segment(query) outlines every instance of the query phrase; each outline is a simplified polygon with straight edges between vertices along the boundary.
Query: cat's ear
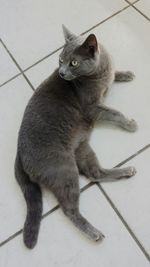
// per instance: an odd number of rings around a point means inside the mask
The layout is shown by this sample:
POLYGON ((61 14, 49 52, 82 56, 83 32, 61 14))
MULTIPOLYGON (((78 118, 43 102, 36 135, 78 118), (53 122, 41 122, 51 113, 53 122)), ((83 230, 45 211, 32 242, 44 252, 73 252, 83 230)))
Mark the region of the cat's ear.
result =
POLYGON ((96 36, 94 34, 90 34, 87 38, 82 45, 82 48, 86 49, 93 57, 94 55, 94 54, 98 49, 98 44, 96 36))
POLYGON ((77 36, 69 31, 66 27, 66 26, 62 24, 63 31, 64 37, 66 42, 71 41, 72 41, 72 40, 77 38, 77 36))

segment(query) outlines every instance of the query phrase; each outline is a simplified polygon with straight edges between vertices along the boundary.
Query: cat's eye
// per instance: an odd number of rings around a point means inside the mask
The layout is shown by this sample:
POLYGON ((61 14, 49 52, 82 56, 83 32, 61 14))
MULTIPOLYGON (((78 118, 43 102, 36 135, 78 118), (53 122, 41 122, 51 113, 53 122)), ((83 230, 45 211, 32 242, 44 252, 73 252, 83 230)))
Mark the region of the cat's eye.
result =
POLYGON ((72 60, 71 62, 71 66, 75 67, 76 66, 78 65, 78 61, 76 60, 72 60))
POLYGON ((63 60, 60 56, 59 59, 60 63, 63 63, 63 60))

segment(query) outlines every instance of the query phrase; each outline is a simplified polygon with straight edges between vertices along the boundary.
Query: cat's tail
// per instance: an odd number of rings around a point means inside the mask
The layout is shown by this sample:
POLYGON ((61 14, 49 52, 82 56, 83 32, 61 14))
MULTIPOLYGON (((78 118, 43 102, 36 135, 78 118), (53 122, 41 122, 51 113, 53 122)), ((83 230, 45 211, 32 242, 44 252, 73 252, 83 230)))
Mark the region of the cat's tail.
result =
POLYGON ((18 182, 21 188, 25 198, 27 206, 27 214, 24 226, 23 233, 24 242, 27 247, 31 249, 36 245, 40 226, 40 223, 42 215, 42 196, 40 187, 35 183, 31 182, 29 177, 25 172, 23 168, 19 154, 17 154, 15 164, 15 175, 18 182))

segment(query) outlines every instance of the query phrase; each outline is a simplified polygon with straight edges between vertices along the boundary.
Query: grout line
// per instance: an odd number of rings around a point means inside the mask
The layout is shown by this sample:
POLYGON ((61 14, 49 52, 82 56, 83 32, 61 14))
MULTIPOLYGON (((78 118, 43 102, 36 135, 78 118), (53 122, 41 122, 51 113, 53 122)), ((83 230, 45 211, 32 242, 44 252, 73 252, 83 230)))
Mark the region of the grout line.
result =
POLYGON ((0 243, 0 247, 6 244, 13 239, 18 236, 24 231, 22 229, 18 231, 14 234, 12 235, 11 236, 0 243))
MULTIPOLYGON (((14 234, 10 236, 6 239, 0 243, 0 247, 1 247, 6 244, 13 239, 18 236, 23 232, 23 229, 21 229, 15 233, 14 234)), ((42 220, 58 209, 59 209, 60 205, 58 203, 56 206, 44 214, 42 216, 42 220)), ((92 183, 89 183, 80 189, 80 191, 81 193, 85 191, 87 189, 92 185, 95 183, 90 182, 92 183)))
POLYGON ((146 15, 140 10, 136 7, 137 6, 132 5, 133 8, 147 20, 150 22, 150 18, 146 15))
MULTIPOLYGON (((132 230, 122 216, 103 188, 99 183, 90 182, 82 188, 81 187, 81 192, 83 192, 96 183, 100 190, 106 198, 111 206, 114 210, 132 237, 144 254, 148 260, 149 262, 150 260, 150 256, 145 249, 133 232, 132 230)), ((20 73, 14 76, 2 84, 0 86, 1 87, 7 83, 11 81, 21 75, 23 75, 23 76, 30 86, 33 91, 35 90, 35 89, 27 77, 24 73, 26 71, 30 69, 44 60, 57 52, 64 47, 62 46, 60 47, 41 59, 36 62, 35 63, 24 70, 22 70, 20 66, 15 59, 2 40, 1 38, 0 41, 5 49, 20 71, 20 73)), ((141 12, 138 8, 133 5, 138 2, 140 0, 136 0, 136 1, 132 3, 128 2, 128 0, 125 0, 129 5, 118 11, 112 15, 108 17, 99 23, 90 28, 86 31, 81 34, 82 35, 83 35, 94 29, 102 24, 108 20, 119 14, 131 6, 139 13, 143 16, 150 22, 150 18, 141 12)), ((114 167, 118 167, 121 166, 132 159, 133 158, 137 156, 144 151, 150 147, 150 144, 149 144, 128 158, 117 165, 114 167)), ((7 243, 22 233, 23 230, 21 229, 11 236, 2 242, 0 243, 0 247, 7 243)), ((56 206, 42 216, 42 220, 43 219, 48 216, 59 208, 59 205, 56 205, 56 206)))
POLYGON ((150 144, 147 145, 143 147, 143 148, 139 150, 135 153, 129 157, 125 160, 115 166, 116 167, 120 167, 121 166, 132 159, 133 158, 140 154, 147 149, 150 148, 150 144))
MULTIPOLYGON (((40 63, 51 56, 56 53, 64 47, 64 45, 61 46, 50 53, 44 57, 40 59, 33 64, 26 68, 27 69, 22 70, 21 68, 14 58, 10 52, 6 47, 1 39, 0 40, 7 51, 21 72, 17 75, 13 76, 13 77, 2 84, 0 84, 0 88, 1 87, 7 83, 11 81, 17 77, 22 74, 31 87, 34 92, 35 89, 29 80, 24 73, 25 72, 29 70, 33 67, 40 63)), ((108 20, 122 12, 131 6, 135 8, 138 12, 139 10, 135 7, 132 5, 134 4, 140 1, 141 0, 137 0, 132 3, 128 2, 128 0, 125 0, 129 5, 120 10, 103 20, 97 24, 93 26, 86 31, 80 34, 83 35, 87 33, 93 29, 94 29, 102 24, 108 20)), ((142 12, 141 13, 142 15, 146 17, 142 12)), ((148 17, 147 18, 148 20, 148 17)))
POLYGON ((131 3, 127 0, 124 0, 129 4, 131 4, 129 5, 133 8, 139 13, 143 16, 149 21, 150 21, 150 18, 146 15, 139 9, 133 4, 135 4, 141 0, 133 1, 135 2, 131 3))
POLYGON ((51 56, 56 53, 64 47, 64 45, 61 46, 50 53, 41 59, 40 59, 33 64, 28 67, 27 68, 22 71, 25 72, 29 70, 33 67, 40 63, 51 56))
POLYGON ((128 224, 123 217, 120 212, 116 207, 112 201, 109 197, 106 192, 100 184, 97 184, 98 187, 105 197, 111 206, 122 222, 125 227, 128 231, 134 240, 141 250, 148 260, 150 263, 150 256, 147 252, 146 250, 142 244, 136 236, 128 224))
POLYGON ((59 209, 60 205, 59 204, 57 205, 53 208, 44 214, 42 215, 42 219, 43 219, 58 209, 59 209))
POLYGON ((21 74, 23 73, 18 73, 18 74, 14 76, 8 80, 1 84, 0 83, 0 87, 1 87, 13 80, 19 76, 23 75, 21 74))
POLYGON ((11 53, 6 46, 2 40, 1 38, 0 40, 3 46, 13 61, 23 76, 27 82, 30 86, 33 91, 35 91, 34 87, 33 86, 27 77, 24 73, 20 66, 11 53))
MULTIPOLYGON (((127 162, 134 158, 143 152, 147 149, 150 148, 150 144, 147 145, 143 147, 143 148, 139 150, 135 153, 129 157, 125 160, 114 166, 114 168, 119 167, 123 165, 127 162)), ((81 192, 82 192, 89 188, 93 185, 95 184, 98 185, 96 184, 100 185, 99 184, 98 182, 89 182, 87 185, 82 188, 81 187, 81 192)))
MULTIPOLYGON (((103 194, 106 198, 109 203, 116 213, 128 231, 132 237, 148 260, 149 262, 150 260, 150 256, 142 244, 136 236, 128 224, 123 217, 120 212, 117 208, 113 202, 109 197, 104 189, 101 185, 100 183, 96 183, 96 184, 99 188, 103 194)), ((149 144, 145 146, 134 154, 129 157, 125 160, 115 166, 115 167, 119 167, 123 165, 127 162, 131 160, 133 158, 137 156, 143 152, 147 149, 150 148, 150 144, 149 144)))
MULTIPOLYGON (((93 29, 97 27, 113 17, 117 15, 125 10, 131 6, 131 3, 127 2, 129 5, 116 12, 100 22, 91 27, 86 31, 82 32, 81 35, 83 35, 87 33, 93 29)), ((30 66, 25 69, 24 68, 24 72, 25 72, 30 69, 34 66, 46 59, 60 50, 65 46, 63 45, 61 46, 52 52, 36 62, 30 66)), ((141 0, 137 0, 135 1, 133 2, 135 3, 139 1, 141 0)))
MULTIPOLYGON (((121 166, 126 163, 126 162, 131 160, 131 159, 135 157, 147 149, 150 148, 150 144, 147 145, 143 147, 143 148, 139 150, 135 153, 129 157, 128 158, 117 165, 114 167, 118 167, 121 166)), ((22 229, 18 231, 17 232, 6 239, 0 243, 0 247, 1 247, 6 244, 13 239, 22 233, 23 230, 22 229)), ((96 184, 97 185, 99 186, 99 183, 95 182, 89 182, 89 183, 80 189, 81 194, 83 192, 92 186, 96 184)), ((59 208, 59 205, 56 205, 56 206, 44 214, 43 213, 42 219, 43 219, 55 211, 59 208)), ((112 202, 114 209, 115 207, 115 206, 112 202)), ((117 208, 116 209, 117 211, 117 208)))
MULTIPOLYGON (((108 20, 114 17, 122 12, 130 7, 130 5, 126 6, 120 10, 111 15, 105 19, 93 26, 86 31, 80 34, 83 35, 94 29, 102 24, 108 20)), ((138 1, 140 0, 136 0, 138 1)))
MULTIPOLYGON (((93 29, 94 29, 108 20, 117 15, 125 10, 131 6, 129 5, 127 6, 126 6, 122 9, 116 12, 110 16, 98 23, 91 27, 86 31, 82 32, 81 35, 83 35, 87 33, 93 29)), ((24 72, 25 72, 35 66, 39 63, 46 59, 60 50, 64 47, 64 45, 60 47, 49 54, 45 56, 45 57, 39 60, 32 65, 25 69, 24 68, 24 72)), ((138 1, 140 0, 136 0, 138 1)))
MULTIPOLYGON (((61 46, 50 53, 44 57, 40 59, 33 64, 26 68, 27 69, 22 70, 20 67, 19 65, 19 70, 20 68, 21 72, 25 72, 29 70, 30 69, 43 61, 49 57, 56 53, 64 47, 64 45, 61 46)), ((90 28, 86 31, 80 34, 83 35, 87 33, 93 29, 97 27, 113 17, 117 15, 125 10, 131 6, 129 5, 127 6, 126 6, 122 9, 116 12, 110 16, 98 23, 90 28)), ((139 1, 140 0, 136 0, 135 2, 139 1)), ((8 53, 10 54, 9 50, 8 53)))
MULTIPOLYGON (((12 59, 15 63, 19 69, 21 73, 19 75, 18 73, 18 77, 20 75, 22 74, 27 81, 29 83, 33 90, 35 90, 35 89, 28 79, 24 73, 25 72, 29 70, 33 67, 40 63, 51 56, 56 53, 64 47, 64 45, 61 46, 50 53, 44 57, 40 59, 28 67, 23 70, 21 68, 17 62, 8 49, 1 39, 0 40, 1 42, 5 48, 12 59)), ((116 12, 110 16, 93 26, 86 31, 80 34, 83 35, 87 33, 93 29, 94 29, 102 24, 108 20, 122 12, 131 6, 132 5, 128 5, 126 6, 122 9, 116 12)), ((15 76, 13 77, 5 82, 6 83, 1 84, 0 87, 1 87, 12 80, 16 78, 17 76, 15 76)), ((140 0, 136 0, 134 3, 138 2, 140 0)))
MULTIPOLYGON (((1 247, 6 244, 13 239, 18 236, 23 232, 23 229, 21 229, 15 233, 8 238, 3 241, 0 243, 0 247, 1 247)), ((56 205, 56 206, 44 214, 42 216, 42 220, 49 215, 55 211, 59 208, 59 205, 56 205)))
MULTIPOLYGON (((11 54, 6 47, 7 46, 4 46, 7 51, 15 63, 19 68, 19 69, 21 72, 22 73, 18 74, 18 76, 20 75, 22 74, 27 81, 29 83, 33 90, 35 90, 35 89, 24 73, 25 72, 29 70, 33 67, 40 63, 51 56, 56 53, 64 47, 64 45, 61 46, 50 53, 44 57, 40 59, 28 67, 26 69, 22 70, 14 58, 11 54)), ((130 3, 126 0, 125 0, 129 5, 124 7, 124 8, 116 12, 110 16, 93 26, 86 31, 84 31, 84 32, 80 34, 83 35, 87 33, 93 29, 94 29, 102 24, 108 20, 119 14, 131 6, 132 6, 133 3, 130 3)), ((0 87, 1 87, 12 80, 16 78, 17 76, 15 76, 14 77, 8 80, 4 83, 0 85, 0 87)), ((134 3, 138 2, 139 1, 141 0, 136 0, 134 3)), ((1 39, 0 40, 2 42, 3 46, 4 44, 1 39)))
POLYGON ((136 0, 133 2, 128 1, 130 0, 123 0, 126 2, 131 6, 136 3, 140 1, 141 0, 136 0))

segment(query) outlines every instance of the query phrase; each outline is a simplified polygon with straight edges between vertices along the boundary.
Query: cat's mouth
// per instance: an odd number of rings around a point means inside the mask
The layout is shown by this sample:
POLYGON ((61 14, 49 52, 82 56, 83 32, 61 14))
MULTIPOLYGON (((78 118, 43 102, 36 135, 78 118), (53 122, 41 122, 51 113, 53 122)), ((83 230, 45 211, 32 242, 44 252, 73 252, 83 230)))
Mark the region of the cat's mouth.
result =
POLYGON ((75 79, 76 77, 74 75, 70 74, 69 75, 59 72, 60 77, 65 80, 69 81, 75 79))

